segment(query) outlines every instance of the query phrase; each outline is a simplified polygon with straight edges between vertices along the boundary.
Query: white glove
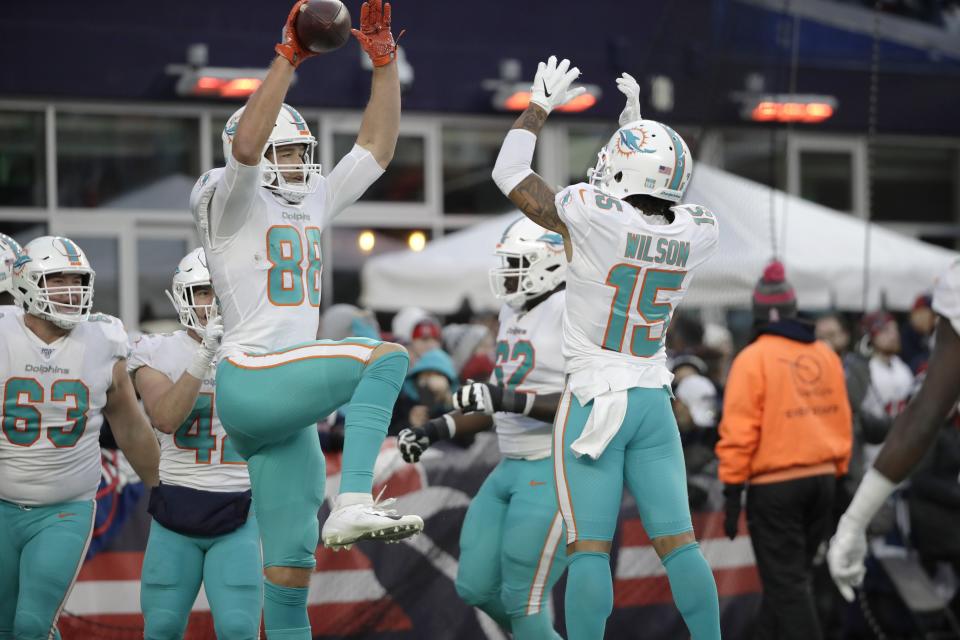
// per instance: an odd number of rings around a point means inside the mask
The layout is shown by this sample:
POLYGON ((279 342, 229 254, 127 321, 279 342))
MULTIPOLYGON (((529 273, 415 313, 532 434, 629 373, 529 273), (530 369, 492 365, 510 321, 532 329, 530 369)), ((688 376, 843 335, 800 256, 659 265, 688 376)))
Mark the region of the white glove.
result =
POLYGON ((580 73, 579 69, 575 67, 570 70, 570 61, 566 59, 562 60, 558 66, 556 56, 550 56, 546 63, 540 61, 531 90, 531 102, 543 108, 548 115, 554 108, 561 106, 587 91, 583 86, 570 90, 571 83, 579 77, 580 73))
POLYGON ((220 346, 223 334, 223 328, 222 317, 218 315, 207 320, 204 330, 201 343, 198 347, 193 360, 187 371, 192 376, 201 380, 205 377, 208 369, 220 346))
POLYGON ((472 413, 477 413, 485 415, 493 415, 495 412, 494 404, 489 386, 487 384, 479 382, 473 382, 463 386, 453 395, 453 402, 454 408, 465 414, 472 413))
POLYGON ((640 104, 640 87, 636 80, 629 74, 623 73, 621 77, 616 80, 618 88, 626 97, 626 104, 619 118, 619 125, 623 126, 631 122, 637 121, 642 119, 640 104))
POLYGON ((827 553, 827 561, 830 573, 837 587, 842 595, 848 602, 852 602, 855 597, 853 589, 862 583, 866 570, 864 564, 864 560, 867 553, 867 544, 865 528, 853 521, 846 514, 841 517, 835 534, 832 538, 827 553))

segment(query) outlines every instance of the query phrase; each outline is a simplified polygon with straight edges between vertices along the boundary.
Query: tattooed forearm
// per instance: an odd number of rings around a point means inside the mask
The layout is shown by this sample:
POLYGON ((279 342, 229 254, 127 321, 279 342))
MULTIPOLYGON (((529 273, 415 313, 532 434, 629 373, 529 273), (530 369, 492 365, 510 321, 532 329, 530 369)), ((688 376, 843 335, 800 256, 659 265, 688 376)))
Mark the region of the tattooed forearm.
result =
POLYGON ((509 194, 510 199, 528 218, 547 229, 566 235, 566 226, 559 217, 555 204, 555 192, 537 173, 532 173, 521 181, 509 194))
POLYGON ((538 135, 547 120, 548 115, 542 108, 534 104, 530 104, 526 110, 519 116, 512 127, 512 129, 524 129, 538 135))

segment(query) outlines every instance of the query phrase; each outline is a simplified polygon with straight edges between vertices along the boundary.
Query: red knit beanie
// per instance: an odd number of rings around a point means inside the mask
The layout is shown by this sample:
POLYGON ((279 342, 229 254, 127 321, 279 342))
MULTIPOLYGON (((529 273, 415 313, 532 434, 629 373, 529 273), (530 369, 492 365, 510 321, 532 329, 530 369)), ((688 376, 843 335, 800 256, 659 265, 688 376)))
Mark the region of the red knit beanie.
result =
POLYGON ((775 260, 768 264, 754 290, 752 302, 754 318, 758 320, 771 322, 795 315, 797 310, 797 301, 795 291, 786 279, 784 265, 780 262, 775 260))

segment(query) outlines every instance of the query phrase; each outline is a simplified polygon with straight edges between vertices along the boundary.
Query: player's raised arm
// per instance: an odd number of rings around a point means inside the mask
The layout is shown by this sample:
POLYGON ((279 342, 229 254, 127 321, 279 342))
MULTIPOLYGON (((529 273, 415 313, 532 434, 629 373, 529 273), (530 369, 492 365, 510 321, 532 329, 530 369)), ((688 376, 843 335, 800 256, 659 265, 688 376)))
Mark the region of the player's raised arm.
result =
POLYGON ((107 400, 102 412, 109 422, 117 443, 139 476, 147 486, 156 486, 159 482, 159 459, 160 451, 158 442, 136 399, 132 382, 126 371, 126 359, 119 359, 113 368, 113 383, 107 392, 107 400))
POLYGON ((291 81, 295 69, 303 60, 316 54, 301 45, 296 35, 295 20, 301 7, 308 0, 298 0, 291 10, 283 30, 283 41, 275 46, 277 56, 272 63, 264 81, 249 99, 239 121, 232 145, 232 154, 236 161, 247 166, 258 166, 268 138, 275 125, 276 119, 291 81))
POLYGON ((352 32, 372 61, 373 67, 371 97, 365 110, 357 140, 357 145, 369 151, 384 170, 393 158, 399 131, 400 113, 400 86, 396 58, 397 46, 391 31, 391 3, 382 4, 382 0, 371 0, 362 4, 359 30, 353 28, 352 32))
POLYGON ((543 227, 561 234, 569 244, 568 229, 558 215, 555 204, 556 191, 532 170, 531 166, 537 137, 551 111, 576 97, 586 90, 581 88, 571 90, 570 85, 581 74, 578 68, 570 68, 570 60, 564 59, 558 64, 555 56, 551 56, 546 63, 540 61, 531 91, 531 101, 529 106, 518 118, 505 139, 493 170, 492 177, 502 192, 529 218, 543 227))

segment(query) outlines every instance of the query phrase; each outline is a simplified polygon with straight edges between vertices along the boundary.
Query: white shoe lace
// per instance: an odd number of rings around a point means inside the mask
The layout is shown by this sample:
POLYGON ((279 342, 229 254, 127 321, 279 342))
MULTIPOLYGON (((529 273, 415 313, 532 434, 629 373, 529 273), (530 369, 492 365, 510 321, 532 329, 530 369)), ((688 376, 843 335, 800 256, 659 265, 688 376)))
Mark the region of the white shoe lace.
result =
POLYGON ((382 497, 387 487, 385 484, 374 500, 373 504, 369 505, 369 510, 377 515, 387 516, 398 515, 397 509, 389 508, 396 503, 396 498, 392 497, 384 499, 382 497))

